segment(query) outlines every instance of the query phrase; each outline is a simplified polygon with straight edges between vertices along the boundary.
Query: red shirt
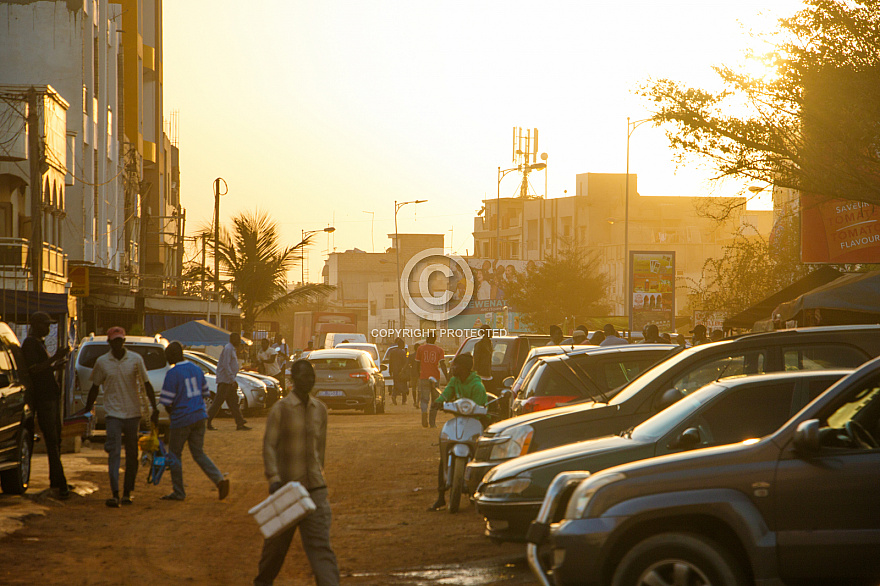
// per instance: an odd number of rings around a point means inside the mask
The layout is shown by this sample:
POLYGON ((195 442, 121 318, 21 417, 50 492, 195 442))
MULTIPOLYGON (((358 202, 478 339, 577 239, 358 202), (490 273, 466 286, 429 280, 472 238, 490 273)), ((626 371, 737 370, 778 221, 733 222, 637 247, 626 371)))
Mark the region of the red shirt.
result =
POLYGON ((437 345, 425 343, 421 345, 418 349, 416 357, 420 364, 420 379, 424 381, 433 376, 439 383, 440 377, 439 363, 444 357, 443 350, 437 345))

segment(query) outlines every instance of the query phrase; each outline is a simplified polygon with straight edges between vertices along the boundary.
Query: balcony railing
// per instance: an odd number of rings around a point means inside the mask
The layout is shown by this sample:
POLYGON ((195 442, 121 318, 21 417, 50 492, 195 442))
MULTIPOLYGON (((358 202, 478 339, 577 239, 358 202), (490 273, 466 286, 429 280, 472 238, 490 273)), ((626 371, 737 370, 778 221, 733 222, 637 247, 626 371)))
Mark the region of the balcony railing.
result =
MULTIPOLYGON (((30 250, 28 240, 19 238, 0 238, 0 270, 17 272, 30 270, 28 255, 30 250)), ((44 242, 42 248, 42 261, 44 274, 62 278, 66 277, 66 264, 67 258, 61 247, 44 242)))

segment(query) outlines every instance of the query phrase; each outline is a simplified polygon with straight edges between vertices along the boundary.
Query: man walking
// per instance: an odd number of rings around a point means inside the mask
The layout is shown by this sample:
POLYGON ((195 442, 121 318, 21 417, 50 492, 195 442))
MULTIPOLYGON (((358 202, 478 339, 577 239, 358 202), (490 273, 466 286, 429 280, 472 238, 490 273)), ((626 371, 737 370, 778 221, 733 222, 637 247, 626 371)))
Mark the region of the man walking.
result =
POLYGON ((392 377, 393 382, 392 393, 392 403, 396 405, 398 396, 402 397, 402 405, 406 404, 409 392, 408 385, 408 366, 406 345, 403 339, 399 337, 395 340, 396 346, 392 348, 388 354, 389 364, 389 373, 392 377))
POLYGON ((157 426, 159 414, 153 388, 150 384, 144 362, 139 354, 125 350, 125 329, 116 325, 106 331, 110 350, 98 358, 92 371, 92 384, 84 411, 91 411, 101 386, 103 386, 103 404, 106 416, 106 437, 104 449, 108 454, 109 475, 112 497, 104 502, 109 508, 132 504, 131 494, 134 488, 138 466, 138 434, 142 413, 140 391, 142 387, 152 407, 151 422, 157 426), (122 498, 119 497, 119 474, 121 447, 124 442, 125 450, 125 472, 122 498))
POLYGON ((213 402, 207 414, 207 430, 215 430, 212 424, 213 419, 219 411, 224 401, 232 413, 237 426, 237 430, 251 430, 252 428, 247 426, 240 410, 237 393, 238 386, 236 379, 239 369, 237 351, 241 343, 241 339, 238 333, 234 332, 230 334, 229 341, 221 352, 216 369, 216 375, 217 391, 213 402))
POLYGON ((315 381, 315 370, 307 360, 298 360, 292 364, 291 374, 294 391, 273 406, 267 417, 263 448, 264 467, 271 494, 290 481, 300 482, 308 491, 317 509, 289 528, 264 541, 258 574, 254 581, 255 586, 271 585, 281 569, 295 532, 299 528, 303 548, 308 558, 318 586, 334 586, 339 584, 339 572, 336 558, 330 543, 331 513, 323 470, 326 443, 327 407, 309 395, 315 381))
POLYGON ((420 347, 420 343, 415 343, 412 352, 410 352, 408 359, 408 373, 410 380, 410 385, 412 393, 413 407, 417 409, 419 408, 419 389, 420 367, 419 363, 417 359, 418 351, 420 347))
POLYGON ((436 416, 440 406, 433 402, 438 395, 436 387, 440 378, 440 368, 442 368, 444 375, 448 377, 443 351, 440 347, 435 344, 436 336, 432 331, 426 338, 426 343, 419 346, 416 358, 420 366, 419 375, 419 395, 422 414, 422 427, 436 427, 436 416), (428 411, 430 403, 430 423, 428 411))
POLYGON ((209 394, 207 383, 201 369, 192 363, 184 361, 183 350, 179 342, 173 341, 165 348, 166 360, 173 366, 166 374, 160 394, 160 404, 164 405, 170 416, 170 443, 169 450, 177 457, 171 466, 171 473, 173 492, 162 497, 161 500, 182 501, 186 498, 181 459, 184 445, 188 444, 193 459, 218 488, 220 501, 228 495, 230 483, 203 451, 207 414, 204 400, 209 394))
POLYGON ((36 413, 47 454, 49 465, 50 488, 62 499, 69 499, 70 493, 60 456, 61 433, 62 427, 60 410, 61 390, 55 377, 55 371, 62 367, 69 349, 66 345, 61 347, 50 358, 43 339, 50 331, 50 324, 54 322, 46 312, 36 312, 31 315, 29 332, 22 345, 22 353, 30 378, 30 387, 27 391, 28 403, 36 413))
POLYGON ((283 396, 286 387, 286 372, 290 355, 290 351, 289 347, 281 333, 277 333, 275 337, 274 342, 271 347, 276 353, 276 360, 279 371, 277 375, 273 375, 279 380, 279 387, 283 396))
POLYGON ((694 335, 692 337, 692 346, 696 346, 702 344, 710 342, 709 338, 707 336, 707 329, 703 324, 698 324, 689 332, 694 335))

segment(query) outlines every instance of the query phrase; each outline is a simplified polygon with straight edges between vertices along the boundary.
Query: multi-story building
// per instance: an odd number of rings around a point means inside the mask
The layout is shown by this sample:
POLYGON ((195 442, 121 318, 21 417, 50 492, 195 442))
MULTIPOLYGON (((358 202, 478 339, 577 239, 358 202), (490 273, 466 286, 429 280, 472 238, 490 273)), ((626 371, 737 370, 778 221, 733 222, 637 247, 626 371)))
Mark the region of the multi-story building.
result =
MULTIPOLYGON (((68 154, 66 115, 69 105, 51 85, 29 86, 0 85, 0 296, 0 315, 21 334, 25 333, 29 314, 38 310, 46 311, 63 320, 69 312, 66 293, 67 275, 67 260, 61 245, 61 227, 64 220, 68 187, 66 178, 68 154)), ((61 325, 62 336, 66 328, 61 325)))
POLYGON ((173 292, 181 271, 184 211, 179 203, 177 149, 163 132, 161 0, 103 0, 19 2, 0 0, 0 26, 5 32, 0 38, 0 83, 51 85, 70 106, 67 115, 64 205, 54 212, 48 227, 57 231, 58 244, 69 257, 71 268, 88 272, 89 291, 79 298, 80 331, 100 331, 113 324, 143 325, 146 308, 145 297, 173 292))
POLYGON ((600 257, 603 270, 611 280, 608 296, 616 315, 625 315, 626 289, 626 251, 674 251, 676 255, 676 313, 680 314, 687 304, 687 284, 689 279, 699 280, 706 259, 721 256, 724 247, 739 229, 754 230, 766 236, 770 230, 773 212, 746 210, 744 199, 727 220, 721 223, 698 214, 697 207, 706 198, 646 196, 637 193, 637 175, 630 173, 628 212, 626 198, 626 174, 583 173, 576 176, 576 195, 558 198, 493 198, 485 200, 483 213, 474 219, 475 256, 503 260, 541 261, 556 255, 566 246, 574 245, 595 251, 600 257))

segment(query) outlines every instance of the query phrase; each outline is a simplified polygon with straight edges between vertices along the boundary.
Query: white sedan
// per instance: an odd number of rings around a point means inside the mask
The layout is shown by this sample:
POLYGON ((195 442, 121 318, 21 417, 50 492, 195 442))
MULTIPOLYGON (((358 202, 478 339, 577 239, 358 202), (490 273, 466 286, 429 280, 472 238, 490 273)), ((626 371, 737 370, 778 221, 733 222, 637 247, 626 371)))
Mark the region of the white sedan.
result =
MULTIPOLYGON (((240 372, 235 378, 238 385, 239 404, 242 413, 260 410, 264 407, 267 391, 266 385, 260 380, 240 372)), ((216 393, 216 362, 206 356, 185 350, 184 357, 190 362, 200 367, 204 373, 211 397, 206 403, 211 403, 216 393)))

